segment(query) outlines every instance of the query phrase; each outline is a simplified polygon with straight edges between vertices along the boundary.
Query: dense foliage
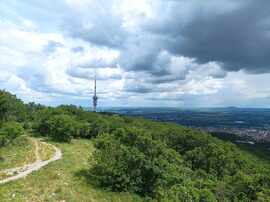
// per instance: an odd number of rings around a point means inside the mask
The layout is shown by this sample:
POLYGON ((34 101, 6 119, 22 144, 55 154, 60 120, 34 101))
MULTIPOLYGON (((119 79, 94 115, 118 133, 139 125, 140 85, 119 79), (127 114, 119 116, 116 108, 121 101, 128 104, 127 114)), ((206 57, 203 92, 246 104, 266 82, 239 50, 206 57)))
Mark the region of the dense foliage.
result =
POLYGON ((16 96, 12 95, 9 93, 4 91, 0 91, 0 123, 3 122, 11 120, 17 121, 21 121, 25 120, 27 116, 27 112, 26 105, 24 105, 22 101, 16 98, 16 96))
POLYGON ((127 126, 123 129, 118 129, 110 134, 105 133, 101 135, 95 140, 97 150, 95 154, 96 165, 92 170, 92 174, 102 186, 109 187, 113 190, 118 191, 130 191, 162 201, 269 201, 270 178, 267 170, 254 162, 234 145, 230 143, 226 143, 201 132, 195 131, 171 124, 161 124, 148 121, 134 120, 132 126, 127 126))
POLYGON ((24 105, 22 101, 16 98, 16 96, 12 95, 9 93, 5 91, 0 91, 0 147, 4 146, 10 143, 15 139, 20 136, 24 133, 24 130, 22 126, 19 122, 21 122, 27 119, 27 112, 26 105, 24 105))
POLYGON ((10 121, 12 122, 8 122, 4 123, 0 129, 0 147, 3 146, 4 146, 11 142, 18 137, 24 134, 24 130, 21 124, 18 123, 14 121, 10 121))
POLYGON ((100 186, 118 192, 132 192, 154 201, 201 201, 270 201, 270 185, 269 166, 263 161, 241 150, 233 144, 215 138, 208 134, 174 124, 153 122, 145 119, 124 117, 114 114, 91 113, 74 106, 61 106, 54 108, 37 105, 33 103, 25 104, 9 93, 0 91, 0 103, 1 121, 0 138, 5 137, 15 138, 23 133, 23 127, 31 133, 48 137, 61 142, 72 142, 72 138, 90 138, 94 141, 96 150, 93 156, 89 173, 90 181, 95 182, 100 186))

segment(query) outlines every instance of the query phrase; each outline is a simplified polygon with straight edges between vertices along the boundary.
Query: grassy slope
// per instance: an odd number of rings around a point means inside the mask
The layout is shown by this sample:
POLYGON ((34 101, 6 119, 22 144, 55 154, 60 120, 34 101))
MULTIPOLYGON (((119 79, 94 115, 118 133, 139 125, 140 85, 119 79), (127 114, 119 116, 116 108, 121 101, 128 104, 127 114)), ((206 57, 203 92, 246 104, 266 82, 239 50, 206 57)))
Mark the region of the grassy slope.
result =
POLYGON ((36 159, 34 151, 35 146, 33 142, 29 139, 24 136, 15 140, 15 142, 7 146, 0 149, 0 170, 2 170, 10 168, 23 166, 23 165, 34 162, 36 159))
POLYGON ((126 193, 118 194, 120 193, 114 193, 96 188, 87 181, 84 174, 89 167, 89 160, 91 152, 93 152, 93 146, 91 140, 75 140, 70 144, 55 144, 63 151, 63 159, 52 163, 39 171, 32 174, 26 178, 0 186, 0 196, 1 202, 10 201, 16 201, 20 202, 25 201, 48 201, 85 202, 98 201, 96 202, 111 201, 123 202, 136 201, 142 201, 139 197, 126 193))

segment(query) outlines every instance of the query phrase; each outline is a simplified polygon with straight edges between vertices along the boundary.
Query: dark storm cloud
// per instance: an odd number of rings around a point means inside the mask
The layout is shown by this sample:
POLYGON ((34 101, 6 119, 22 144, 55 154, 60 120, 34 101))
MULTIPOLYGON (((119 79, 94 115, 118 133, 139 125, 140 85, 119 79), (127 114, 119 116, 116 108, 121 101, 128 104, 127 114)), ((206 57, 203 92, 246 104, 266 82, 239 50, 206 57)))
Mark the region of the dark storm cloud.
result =
POLYGON ((126 70, 137 71, 147 71, 156 76, 161 76, 169 74, 165 67, 169 65, 170 61, 170 58, 160 57, 158 52, 154 51, 145 52, 141 51, 140 53, 135 54, 134 53, 132 58, 128 57, 129 53, 131 56, 131 52, 127 51, 127 52, 122 54, 121 57, 120 62, 121 66, 125 68, 126 70))
MULTIPOLYGON (((264 0, 255 1, 251 0, 249 1, 234 1, 239 3, 230 9, 220 10, 214 10, 215 7, 209 7, 208 3, 214 1, 205 2, 191 12, 187 20, 183 24, 181 11, 182 5, 185 1, 175 2, 175 8, 170 9, 168 16, 162 16, 166 19, 166 23, 161 23, 149 25, 149 30, 160 35, 166 35, 168 44, 166 48, 173 54, 196 58, 199 62, 204 63, 211 61, 223 62, 225 70, 234 71, 244 69, 252 73, 270 72, 270 1, 264 0)), ((197 1, 191 1, 190 6, 196 7, 197 1)), ((225 7, 231 1, 222 1, 225 7)))
POLYGON ((167 75, 171 75, 167 68, 170 64, 171 60, 171 55, 164 51, 162 47, 161 40, 159 36, 154 36, 148 33, 143 33, 139 35, 130 35, 128 39, 122 48, 119 60, 120 66, 129 71, 144 71, 149 73, 153 76, 158 77, 167 75))
MULTIPOLYGON (((160 5, 153 8, 158 15, 153 18, 146 18, 141 20, 139 27, 141 28, 134 31, 126 30, 123 26, 123 17, 114 13, 111 8, 115 8, 114 1, 106 4, 98 2, 94 3, 90 9, 95 12, 88 15, 79 15, 79 17, 69 21, 71 35, 80 38, 93 44, 114 48, 120 51, 120 57, 117 62, 125 69, 129 71, 146 71, 157 77, 173 74, 167 70, 170 63, 170 56, 184 56, 196 59, 196 62, 203 64, 214 61, 218 62, 227 71, 236 71, 243 69, 251 73, 261 73, 270 71, 270 1, 266 0, 222 0, 218 1, 212 0, 205 1, 193 0, 160 0, 152 2, 160 5), (161 55, 162 51, 166 51, 171 55, 161 55)), ((211 75, 217 78, 223 78, 227 74, 223 74, 211 75)), ((170 78, 174 79, 174 76, 168 76, 166 80, 170 78)), ((161 81, 165 79, 156 79, 156 82, 161 81)))

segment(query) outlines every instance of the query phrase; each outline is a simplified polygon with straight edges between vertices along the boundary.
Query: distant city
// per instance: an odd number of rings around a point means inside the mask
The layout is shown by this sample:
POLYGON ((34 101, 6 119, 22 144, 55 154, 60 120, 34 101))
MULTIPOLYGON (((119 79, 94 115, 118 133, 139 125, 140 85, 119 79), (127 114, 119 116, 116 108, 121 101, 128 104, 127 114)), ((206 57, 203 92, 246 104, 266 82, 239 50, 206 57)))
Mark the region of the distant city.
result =
POLYGON ((270 142, 270 109, 264 109, 242 108, 231 107, 227 108, 209 108, 187 109, 165 108, 112 108, 104 109, 104 111, 108 111, 131 116, 139 116, 150 119, 159 121, 172 122, 213 133, 219 133, 236 135, 245 139, 245 141, 241 140, 237 140, 240 142, 249 144, 270 142))

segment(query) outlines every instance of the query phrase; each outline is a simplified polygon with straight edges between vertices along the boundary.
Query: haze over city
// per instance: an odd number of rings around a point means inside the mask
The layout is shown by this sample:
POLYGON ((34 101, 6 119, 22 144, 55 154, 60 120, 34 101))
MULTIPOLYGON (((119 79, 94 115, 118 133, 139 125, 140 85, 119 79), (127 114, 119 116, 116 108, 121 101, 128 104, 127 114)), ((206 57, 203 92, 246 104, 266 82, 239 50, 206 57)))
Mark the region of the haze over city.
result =
POLYGON ((33 101, 47 105, 71 104, 90 106, 93 93, 93 80, 95 70, 97 75, 97 91, 100 106, 128 106, 221 107, 231 106, 246 107, 269 107, 270 85, 270 59, 269 55, 270 51, 270 2, 266 0, 255 1, 249 0, 211 0, 207 1, 193 0, 101 0, 97 1, 89 0, 70 0, 44 1, 28 0, 24 1, 16 0, 1 0, 0 8, 0 87, 15 94, 26 102, 33 101))

